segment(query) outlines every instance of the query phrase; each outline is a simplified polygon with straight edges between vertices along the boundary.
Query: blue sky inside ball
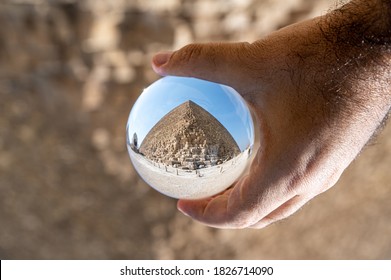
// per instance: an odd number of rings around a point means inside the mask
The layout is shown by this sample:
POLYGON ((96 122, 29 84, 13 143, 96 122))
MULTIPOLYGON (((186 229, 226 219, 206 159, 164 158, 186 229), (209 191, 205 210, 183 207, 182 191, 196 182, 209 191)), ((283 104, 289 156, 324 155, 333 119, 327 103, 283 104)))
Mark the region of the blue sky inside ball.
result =
POLYGON ((230 87, 194 78, 175 77, 169 76, 161 79, 157 81, 143 91, 139 98, 133 106, 128 122, 128 132, 130 140, 134 133, 137 133, 139 146, 152 127, 163 117, 174 108, 189 100, 193 101, 213 115, 230 133, 237 143, 241 151, 252 145, 254 136, 252 117, 245 102, 237 92, 230 87))

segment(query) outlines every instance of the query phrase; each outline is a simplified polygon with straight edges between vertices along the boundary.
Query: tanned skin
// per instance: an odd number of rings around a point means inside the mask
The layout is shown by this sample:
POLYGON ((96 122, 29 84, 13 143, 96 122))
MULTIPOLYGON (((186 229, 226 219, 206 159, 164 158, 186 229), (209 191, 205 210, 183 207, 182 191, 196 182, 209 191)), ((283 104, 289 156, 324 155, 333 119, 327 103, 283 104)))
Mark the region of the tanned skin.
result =
POLYGON ((154 56, 152 65, 157 74, 195 77, 228 85, 236 89, 249 104, 258 120, 258 128, 261 136, 259 148, 251 165, 250 171, 226 191, 213 197, 201 200, 178 200, 178 209, 192 218, 212 227, 225 228, 261 228, 291 215, 311 199, 333 186, 343 172, 356 157, 386 120, 391 104, 391 0, 354 0, 322 16, 285 27, 255 42, 190 44, 175 52, 160 53, 154 56))

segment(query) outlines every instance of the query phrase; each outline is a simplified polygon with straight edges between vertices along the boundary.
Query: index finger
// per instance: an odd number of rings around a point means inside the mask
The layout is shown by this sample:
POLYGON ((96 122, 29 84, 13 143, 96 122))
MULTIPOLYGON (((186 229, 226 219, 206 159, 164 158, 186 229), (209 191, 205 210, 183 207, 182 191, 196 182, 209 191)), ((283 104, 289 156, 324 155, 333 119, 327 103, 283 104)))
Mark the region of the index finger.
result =
POLYGON ((294 196, 293 194, 285 193, 282 187, 271 188, 262 184, 262 181, 256 178, 258 174, 252 171, 251 173, 241 178, 233 187, 218 195, 210 198, 199 200, 179 200, 177 206, 180 211, 198 221, 209 226, 219 228, 245 228, 251 226, 257 222, 294 196))

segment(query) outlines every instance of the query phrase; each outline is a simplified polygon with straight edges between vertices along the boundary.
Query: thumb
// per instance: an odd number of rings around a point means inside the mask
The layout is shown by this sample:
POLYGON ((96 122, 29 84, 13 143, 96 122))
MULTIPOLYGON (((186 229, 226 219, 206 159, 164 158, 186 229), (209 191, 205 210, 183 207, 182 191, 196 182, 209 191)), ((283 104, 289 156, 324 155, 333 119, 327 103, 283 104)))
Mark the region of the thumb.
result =
POLYGON ((249 89, 251 75, 250 71, 251 67, 248 66, 251 45, 248 43, 207 43, 203 44, 190 44, 174 52, 165 52, 156 54, 152 60, 152 66, 155 72, 163 76, 171 75, 178 76, 194 77, 231 86, 240 92, 248 91, 249 89))

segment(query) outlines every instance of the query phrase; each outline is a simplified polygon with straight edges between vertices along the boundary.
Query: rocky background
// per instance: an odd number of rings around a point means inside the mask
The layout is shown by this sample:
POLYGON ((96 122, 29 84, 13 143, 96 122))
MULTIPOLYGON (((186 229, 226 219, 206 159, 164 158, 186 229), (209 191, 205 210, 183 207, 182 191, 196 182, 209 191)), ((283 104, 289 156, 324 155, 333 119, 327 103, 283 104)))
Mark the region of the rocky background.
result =
POLYGON ((132 105, 143 88, 158 78, 150 68, 150 57, 157 51, 177 48, 192 41, 243 40, 251 41, 287 24, 324 13, 335 4, 333 0, 100 0, 71 1, 36 0, 5 0, 0 2, 0 259, 250 259, 374 259, 391 258, 391 174, 389 170, 391 162, 391 126, 386 127, 375 145, 368 148, 349 168, 335 187, 309 203, 295 215, 264 230, 219 230, 206 227, 185 217, 176 210, 176 201, 163 196, 146 186, 133 170, 125 148, 125 124, 132 105))

